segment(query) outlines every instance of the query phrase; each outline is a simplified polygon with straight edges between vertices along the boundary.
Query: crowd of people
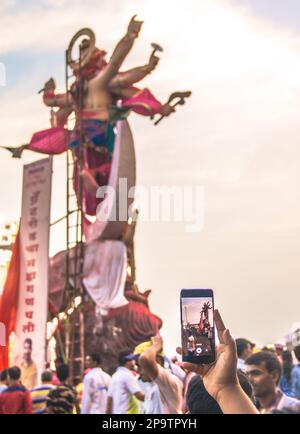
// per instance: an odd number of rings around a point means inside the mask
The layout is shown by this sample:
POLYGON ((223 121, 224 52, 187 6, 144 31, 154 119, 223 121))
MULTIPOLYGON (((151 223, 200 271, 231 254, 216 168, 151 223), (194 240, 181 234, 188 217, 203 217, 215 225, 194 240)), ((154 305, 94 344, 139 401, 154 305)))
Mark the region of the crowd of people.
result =
MULTIPOLYGON (((289 413, 300 414, 300 346, 294 348, 293 353, 281 347, 257 349, 248 339, 233 339, 229 331, 224 325, 219 312, 215 310, 214 315, 219 342, 215 364, 201 365, 180 362, 177 357, 170 360, 164 353, 162 338, 158 335, 136 347, 133 352, 122 352, 119 356, 119 365, 111 377, 101 366, 101 358, 99 354, 88 354, 82 383, 75 388, 69 384, 69 366, 61 359, 57 358, 55 373, 48 369, 42 373, 39 385, 29 389, 28 385, 36 377, 29 347, 27 353, 27 362, 20 367, 14 366, 2 371, 0 375, 0 414, 139 414, 209 414, 232 413, 238 414, 289 413)), ((182 353, 179 347, 176 352, 182 353)))

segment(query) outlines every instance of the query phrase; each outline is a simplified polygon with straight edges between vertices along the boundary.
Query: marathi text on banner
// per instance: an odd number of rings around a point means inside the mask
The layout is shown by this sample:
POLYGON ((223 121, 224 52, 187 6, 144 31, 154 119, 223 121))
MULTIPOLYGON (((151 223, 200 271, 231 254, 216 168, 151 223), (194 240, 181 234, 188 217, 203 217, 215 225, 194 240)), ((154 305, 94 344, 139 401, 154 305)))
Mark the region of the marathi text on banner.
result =
POLYGON ((34 387, 39 374, 44 370, 45 362, 45 346, 48 303, 48 266, 51 194, 52 158, 47 158, 24 166, 23 181, 22 211, 20 233, 20 249, 21 253, 19 297, 15 331, 16 335, 13 354, 13 364, 23 367, 27 365, 26 361, 32 360, 29 369, 24 369, 28 374, 23 380, 25 386, 29 388, 34 387))

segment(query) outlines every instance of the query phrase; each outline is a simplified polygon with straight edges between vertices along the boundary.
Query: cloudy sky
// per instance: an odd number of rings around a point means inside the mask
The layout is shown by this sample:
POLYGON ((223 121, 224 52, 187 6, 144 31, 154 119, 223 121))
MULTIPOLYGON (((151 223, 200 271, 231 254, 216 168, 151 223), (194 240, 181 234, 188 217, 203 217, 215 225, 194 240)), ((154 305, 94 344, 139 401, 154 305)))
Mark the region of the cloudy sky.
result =
MULTIPOLYGON (((136 239, 137 275, 140 289, 152 288, 151 308, 164 319, 163 334, 168 352, 173 352, 180 338, 179 292, 181 288, 214 288, 216 304, 235 337, 247 337, 260 344, 281 340, 300 319, 300 278, 299 265, 300 243, 300 173, 299 169, 300 105, 300 5, 298 0, 192 0, 186 2, 174 0, 12 0, 1 0, 0 59, 6 70, 6 86, 0 87, 1 145, 16 145, 28 141, 32 133, 48 126, 49 114, 37 92, 50 76, 56 77, 59 92, 64 90, 64 52, 73 34, 82 27, 92 27, 96 33, 98 45, 111 53, 116 43, 123 35, 130 17, 136 13, 145 22, 139 38, 125 63, 124 68, 145 64, 150 53, 150 42, 159 42, 164 48, 159 66, 144 82, 162 102, 175 90, 192 89, 193 97, 175 114, 155 128, 148 119, 132 115, 130 122, 135 137, 138 181, 139 185, 202 186, 205 193, 204 222, 203 231, 188 234, 183 223, 139 223, 136 239)), ((12 159, 1 150, 0 221, 15 220, 20 215, 22 165, 38 158, 32 153, 27 153, 21 161, 12 159)), ((64 157, 55 157, 53 220, 61 216, 64 205, 64 157)), ((52 234, 51 253, 62 248, 63 226, 52 234)))

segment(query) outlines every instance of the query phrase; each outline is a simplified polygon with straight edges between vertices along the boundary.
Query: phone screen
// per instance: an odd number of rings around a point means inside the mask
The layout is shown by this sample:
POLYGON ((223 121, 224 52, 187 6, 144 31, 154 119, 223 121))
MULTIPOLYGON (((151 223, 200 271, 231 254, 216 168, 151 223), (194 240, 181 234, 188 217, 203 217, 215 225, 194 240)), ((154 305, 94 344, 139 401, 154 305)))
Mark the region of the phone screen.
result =
POLYGON ((181 291, 181 318, 182 340, 182 360, 188 362, 200 364, 207 364, 212 363, 215 359, 215 338, 213 312, 214 306, 213 291, 209 289, 195 289, 191 290, 185 289, 181 291))

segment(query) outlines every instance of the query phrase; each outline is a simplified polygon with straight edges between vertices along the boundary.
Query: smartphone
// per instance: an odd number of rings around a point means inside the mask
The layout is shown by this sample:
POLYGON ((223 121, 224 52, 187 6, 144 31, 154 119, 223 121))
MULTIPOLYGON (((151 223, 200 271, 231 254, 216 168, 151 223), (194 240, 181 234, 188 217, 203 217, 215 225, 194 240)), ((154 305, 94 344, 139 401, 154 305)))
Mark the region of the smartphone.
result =
POLYGON ((182 361, 198 364, 209 364, 215 362, 215 336, 213 312, 214 310, 214 298, 212 289, 182 289, 180 294, 181 316, 182 353, 182 361))

